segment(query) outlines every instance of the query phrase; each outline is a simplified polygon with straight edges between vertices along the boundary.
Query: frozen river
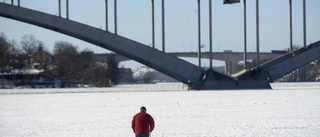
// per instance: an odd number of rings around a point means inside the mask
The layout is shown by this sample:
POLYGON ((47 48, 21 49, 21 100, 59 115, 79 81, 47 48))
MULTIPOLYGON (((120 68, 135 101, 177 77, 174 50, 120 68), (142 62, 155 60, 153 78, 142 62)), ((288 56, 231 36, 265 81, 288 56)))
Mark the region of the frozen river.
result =
POLYGON ((313 137, 320 136, 320 83, 308 83, 296 84, 273 84, 274 90, 242 90, 194 91, 186 91, 186 87, 181 84, 130 85, 123 85, 112 88, 62 89, 20 89, 0 90, 0 137, 99 137, 133 137, 134 135, 131 129, 131 122, 133 115, 139 111, 140 106, 146 106, 150 114, 154 117, 156 124, 152 137, 221 137, 248 136, 252 137, 263 136, 284 137, 282 136, 313 137))

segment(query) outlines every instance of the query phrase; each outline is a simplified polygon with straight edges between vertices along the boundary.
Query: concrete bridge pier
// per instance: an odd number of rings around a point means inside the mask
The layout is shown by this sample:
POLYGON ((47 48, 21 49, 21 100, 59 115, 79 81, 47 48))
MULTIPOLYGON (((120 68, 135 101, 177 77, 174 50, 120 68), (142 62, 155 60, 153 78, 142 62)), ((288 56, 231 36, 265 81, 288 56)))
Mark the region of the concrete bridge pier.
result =
POLYGON ((231 72, 232 70, 232 62, 230 61, 225 61, 225 73, 229 75, 233 72, 231 72))
POLYGON ((236 79, 232 77, 216 71, 210 69, 206 71, 206 78, 203 83, 201 90, 205 90, 220 89, 235 89, 237 88, 237 84, 236 79))
POLYGON ((268 75, 267 74, 264 70, 258 68, 252 71, 248 70, 243 70, 234 76, 231 76, 220 73, 213 70, 207 70, 206 73, 206 78, 203 83, 201 90, 224 89, 271 89, 270 82, 268 79, 268 75))
POLYGON ((230 59, 232 60, 225 61, 225 73, 229 75, 233 74, 237 72, 238 72, 238 62, 242 60, 236 59, 230 59))
POLYGON ((241 58, 238 58, 230 60, 231 66, 230 72, 229 75, 233 74, 239 71, 238 66, 238 64, 242 59, 243 58, 239 59, 241 58))
POLYGON ((235 78, 237 78, 237 88, 240 89, 271 89, 270 82, 268 77, 267 72, 262 69, 258 68, 255 69, 250 71, 251 70, 244 70, 239 73, 242 74, 235 78))

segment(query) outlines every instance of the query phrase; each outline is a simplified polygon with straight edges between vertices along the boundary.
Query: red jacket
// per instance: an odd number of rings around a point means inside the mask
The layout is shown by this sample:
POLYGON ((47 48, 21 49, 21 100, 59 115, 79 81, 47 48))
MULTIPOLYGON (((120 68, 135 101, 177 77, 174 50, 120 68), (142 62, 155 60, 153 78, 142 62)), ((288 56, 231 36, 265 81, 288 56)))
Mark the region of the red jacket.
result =
POLYGON ((133 117, 133 118, 131 126, 133 130, 134 133, 137 134, 148 134, 153 131, 154 127, 154 121, 152 117, 147 113, 142 111, 138 113, 133 117))

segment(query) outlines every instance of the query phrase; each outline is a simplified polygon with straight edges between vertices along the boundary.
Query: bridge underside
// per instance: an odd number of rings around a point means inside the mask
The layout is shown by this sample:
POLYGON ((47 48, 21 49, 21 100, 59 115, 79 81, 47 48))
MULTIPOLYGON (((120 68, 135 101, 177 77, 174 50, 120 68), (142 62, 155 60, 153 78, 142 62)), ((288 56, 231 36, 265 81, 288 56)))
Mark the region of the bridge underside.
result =
POLYGON ((212 89, 267 89, 271 88, 269 83, 294 70, 320 57, 320 41, 309 46, 284 55, 270 61, 252 70, 241 71, 238 75, 231 76, 212 70, 205 71, 204 69, 176 57, 129 39, 83 24, 66 19, 40 12, 24 8, 14 6, 2 3, 0 3, 0 16, 35 25, 80 39, 101 47, 123 55, 157 70, 182 82, 189 85, 191 89, 201 90, 212 89))

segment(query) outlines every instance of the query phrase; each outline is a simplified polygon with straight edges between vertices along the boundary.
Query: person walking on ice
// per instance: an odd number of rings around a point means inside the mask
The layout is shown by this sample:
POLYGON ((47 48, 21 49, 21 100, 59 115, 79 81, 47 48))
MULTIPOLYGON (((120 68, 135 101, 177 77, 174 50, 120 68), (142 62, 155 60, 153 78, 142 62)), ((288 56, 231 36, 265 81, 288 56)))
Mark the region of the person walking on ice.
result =
POLYGON ((150 114, 146 113, 146 107, 142 106, 139 113, 135 114, 132 120, 131 125, 132 128, 134 133, 135 133, 135 137, 149 137, 150 133, 153 131, 155 122, 154 121, 154 120, 150 114))

